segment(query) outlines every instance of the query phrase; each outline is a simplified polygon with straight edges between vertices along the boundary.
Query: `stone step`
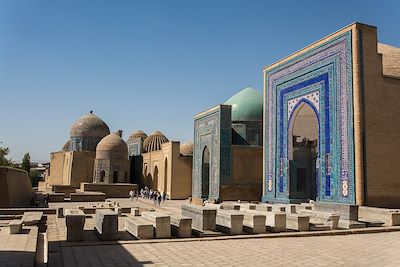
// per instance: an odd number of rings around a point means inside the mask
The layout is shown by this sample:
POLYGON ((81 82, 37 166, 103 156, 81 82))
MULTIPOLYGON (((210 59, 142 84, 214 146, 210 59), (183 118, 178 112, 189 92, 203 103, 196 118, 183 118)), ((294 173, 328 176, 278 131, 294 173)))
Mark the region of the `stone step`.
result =
POLYGON ((338 228, 347 229, 365 228, 366 226, 366 224, 362 222, 355 221, 353 220, 339 219, 339 223, 338 228))
POLYGON ((364 221, 383 221, 385 226, 396 226, 400 225, 400 209, 394 209, 378 208, 374 207, 360 206, 359 209, 359 217, 364 221))

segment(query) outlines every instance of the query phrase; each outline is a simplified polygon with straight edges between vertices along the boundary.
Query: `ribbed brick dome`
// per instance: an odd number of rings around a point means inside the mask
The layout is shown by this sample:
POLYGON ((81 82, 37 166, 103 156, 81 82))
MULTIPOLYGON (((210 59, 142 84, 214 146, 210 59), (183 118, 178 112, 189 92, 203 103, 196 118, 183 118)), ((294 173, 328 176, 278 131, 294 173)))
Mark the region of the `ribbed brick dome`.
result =
POLYGON ((135 140, 135 139, 139 139, 139 138, 143 140, 144 140, 148 137, 147 134, 140 130, 139 130, 135 132, 131 135, 129 137, 127 141, 128 144, 135 140))
POLYGON ((161 145, 164 143, 169 142, 169 140, 164 135, 164 134, 159 131, 156 131, 153 133, 144 140, 143 145, 143 151, 145 152, 149 152, 159 150, 161 149, 161 145))
POLYGON ((105 122, 97 116, 91 112, 90 113, 85 115, 80 118, 71 126, 70 135, 72 137, 83 137, 102 138, 109 134, 110 134, 110 132, 109 128, 105 122))

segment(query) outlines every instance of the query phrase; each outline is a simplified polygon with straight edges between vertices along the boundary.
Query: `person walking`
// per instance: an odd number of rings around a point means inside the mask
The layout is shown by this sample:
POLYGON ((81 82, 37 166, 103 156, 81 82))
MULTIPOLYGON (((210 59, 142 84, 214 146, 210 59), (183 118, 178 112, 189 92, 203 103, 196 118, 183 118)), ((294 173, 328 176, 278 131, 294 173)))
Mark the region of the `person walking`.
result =
POLYGON ((133 189, 132 191, 131 189, 129 193, 130 201, 133 201, 134 195, 133 189))

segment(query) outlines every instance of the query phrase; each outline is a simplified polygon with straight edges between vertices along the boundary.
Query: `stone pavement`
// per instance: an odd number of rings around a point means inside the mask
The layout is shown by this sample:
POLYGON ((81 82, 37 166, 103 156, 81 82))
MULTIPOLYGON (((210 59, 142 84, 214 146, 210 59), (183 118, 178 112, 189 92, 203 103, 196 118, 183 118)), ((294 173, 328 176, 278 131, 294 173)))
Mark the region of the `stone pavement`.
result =
POLYGON ((390 233, 360 234, 355 235, 308 237, 251 239, 178 242, 133 244, 73 246, 64 245, 61 248, 63 266, 204 266, 324 266, 400 266, 400 232, 392 232, 390 233))

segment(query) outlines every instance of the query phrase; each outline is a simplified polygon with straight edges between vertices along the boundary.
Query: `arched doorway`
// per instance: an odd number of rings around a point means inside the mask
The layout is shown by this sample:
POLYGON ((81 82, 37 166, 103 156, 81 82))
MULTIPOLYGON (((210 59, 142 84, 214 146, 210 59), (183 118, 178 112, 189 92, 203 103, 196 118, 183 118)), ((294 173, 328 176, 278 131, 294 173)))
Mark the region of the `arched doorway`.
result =
POLYGON ((115 170, 113 173, 113 183, 118 183, 118 171, 115 170))
POLYGON ((156 191, 160 190, 158 188, 158 168, 159 167, 155 166, 153 174, 153 190, 158 190, 156 191))
POLYGON ((288 153, 290 169, 289 192, 291 199, 297 199, 301 201, 311 200, 316 200, 318 187, 316 163, 318 156, 319 144, 318 146, 319 130, 319 124, 317 114, 314 107, 309 102, 301 102, 295 109, 292 114, 289 122, 288 147, 288 153))
POLYGON ((168 162, 167 158, 165 158, 164 165, 164 186, 163 190, 166 194, 167 190, 168 176, 168 162))
POLYGON ((100 173, 100 182, 104 182, 105 174, 105 170, 102 170, 100 173))
POLYGON ((210 169, 210 155, 208 147, 206 146, 203 151, 202 160, 202 198, 204 199, 208 199, 209 197, 209 189, 210 169))

